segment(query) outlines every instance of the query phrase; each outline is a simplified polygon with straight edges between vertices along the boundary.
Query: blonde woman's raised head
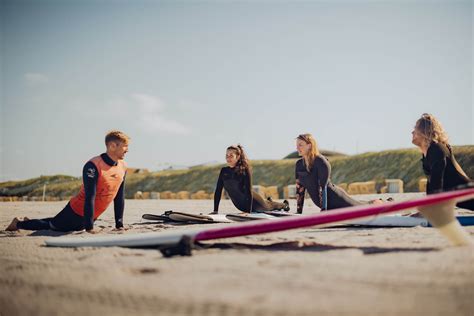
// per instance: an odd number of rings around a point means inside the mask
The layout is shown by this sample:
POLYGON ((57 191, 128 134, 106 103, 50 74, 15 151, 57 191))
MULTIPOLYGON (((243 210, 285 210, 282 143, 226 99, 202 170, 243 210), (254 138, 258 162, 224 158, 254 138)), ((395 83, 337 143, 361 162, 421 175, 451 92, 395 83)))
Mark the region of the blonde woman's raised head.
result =
POLYGON ((314 161, 315 158, 320 155, 316 140, 315 139, 311 134, 307 133, 304 134, 302 134, 298 135, 297 140, 303 141, 307 144, 311 145, 309 149, 306 154, 303 155, 307 170, 309 170, 313 167, 314 161))
POLYGON ((446 144, 448 144, 449 139, 441 124, 432 114, 424 113, 416 122, 415 128, 421 135, 425 140, 428 145, 432 142, 446 144))

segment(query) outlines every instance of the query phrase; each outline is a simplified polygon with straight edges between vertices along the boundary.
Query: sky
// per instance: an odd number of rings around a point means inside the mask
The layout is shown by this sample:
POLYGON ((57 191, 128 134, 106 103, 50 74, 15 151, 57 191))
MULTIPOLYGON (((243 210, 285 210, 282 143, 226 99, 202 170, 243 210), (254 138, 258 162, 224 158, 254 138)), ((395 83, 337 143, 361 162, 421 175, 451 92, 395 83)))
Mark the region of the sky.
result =
POLYGON ((411 147, 411 134, 415 121, 425 112, 434 114, 443 124, 453 145, 474 144, 473 77, 473 1, 142 1, 85 0, 51 1, 0 0, 1 39, 0 44, 0 181, 25 179, 44 175, 63 174, 79 176, 86 161, 105 151, 104 136, 109 130, 120 129, 132 138, 126 160, 130 167, 157 170, 170 165, 188 166, 211 162, 225 162, 225 148, 238 142, 244 146, 250 159, 280 159, 295 150, 295 136, 308 131, 316 137, 320 148, 350 154, 411 147))

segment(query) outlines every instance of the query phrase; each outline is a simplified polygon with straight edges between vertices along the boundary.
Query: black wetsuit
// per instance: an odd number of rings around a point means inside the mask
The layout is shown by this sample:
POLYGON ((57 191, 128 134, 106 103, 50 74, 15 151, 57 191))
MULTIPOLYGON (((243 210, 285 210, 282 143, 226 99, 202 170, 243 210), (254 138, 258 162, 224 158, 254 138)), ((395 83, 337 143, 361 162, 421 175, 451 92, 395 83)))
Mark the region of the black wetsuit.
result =
MULTIPOLYGON (((428 148, 426 156, 422 156, 422 162, 423 170, 427 177, 427 194, 431 194, 443 191, 447 191, 455 189, 460 186, 466 185, 472 181, 465 174, 457 162, 454 156, 450 145, 432 142, 429 148, 428 148)), ((473 199, 456 204, 459 207, 474 210, 474 199, 473 199)))
MULTIPOLYGON (((83 172, 83 181, 86 198, 84 206, 84 218, 73 211, 69 203, 65 206, 63 210, 54 217, 49 218, 21 221, 17 223, 17 228, 28 230, 45 230, 50 229, 60 231, 74 231, 93 228, 94 203, 97 183, 99 173, 96 166, 90 161, 84 165, 83 172), (89 169, 95 169, 94 173, 89 169), (96 175, 91 177, 91 174, 96 175)), ((114 200, 114 207, 116 228, 123 227, 123 214, 125 202, 124 197, 124 191, 125 177, 114 200)), ((107 154, 103 153, 101 157, 108 165, 113 166, 117 164, 107 154)))
POLYGON ((219 205, 221 198, 223 187, 225 189, 233 203, 238 209, 244 212, 259 211, 266 211, 283 209, 286 205, 282 203, 266 200, 256 192, 252 191, 251 178, 249 174, 238 174, 235 168, 225 167, 221 169, 217 183, 214 198, 214 213, 218 212, 219 205))
POLYGON ((324 187, 327 187, 327 210, 334 209, 362 204, 362 203, 353 199, 342 189, 331 183, 330 179, 331 167, 326 157, 320 155, 315 158, 312 169, 308 172, 303 158, 296 162, 295 170, 297 202, 297 212, 302 214, 304 203, 305 190, 307 190, 313 202, 324 211, 323 202, 323 193, 324 187))

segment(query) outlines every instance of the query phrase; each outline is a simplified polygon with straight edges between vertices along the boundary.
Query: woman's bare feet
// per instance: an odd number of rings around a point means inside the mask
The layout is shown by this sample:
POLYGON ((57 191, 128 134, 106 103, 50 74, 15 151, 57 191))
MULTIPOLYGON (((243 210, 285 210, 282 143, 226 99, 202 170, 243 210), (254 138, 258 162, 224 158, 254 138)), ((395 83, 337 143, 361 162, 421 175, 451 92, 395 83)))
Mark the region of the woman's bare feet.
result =
POLYGON ((16 216, 5 230, 6 231, 14 231, 18 230, 17 223, 21 221, 19 220, 16 216))

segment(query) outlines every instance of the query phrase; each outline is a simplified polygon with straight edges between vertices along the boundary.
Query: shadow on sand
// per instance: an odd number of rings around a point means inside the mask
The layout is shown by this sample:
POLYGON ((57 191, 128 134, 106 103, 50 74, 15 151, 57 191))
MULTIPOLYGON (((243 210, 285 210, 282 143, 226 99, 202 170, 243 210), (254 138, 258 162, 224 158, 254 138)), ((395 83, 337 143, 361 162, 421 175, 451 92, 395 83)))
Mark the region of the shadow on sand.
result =
POLYGON ((385 247, 368 247, 346 246, 337 246, 321 244, 314 242, 288 241, 290 242, 281 242, 264 245, 243 243, 195 243, 196 249, 221 249, 219 250, 240 249, 258 250, 269 251, 301 251, 320 252, 336 250, 341 250, 354 249, 362 251, 366 255, 395 252, 424 252, 439 251, 439 249, 427 247, 423 248, 385 247))
POLYGON ((25 231, 23 229, 22 232, 16 231, 0 231, 0 238, 26 237, 28 236, 35 237, 41 236, 52 237, 57 237, 70 234, 74 234, 76 232, 62 232, 58 231, 46 230, 32 231, 34 232, 27 234, 23 233, 21 233, 25 231))
POLYGON ((67 232, 56 231, 50 230, 38 230, 40 231, 35 231, 28 235, 28 236, 35 237, 41 236, 52 237, 57 237, 67 235, 77 234, 78 233, 73 231, 67 232))

